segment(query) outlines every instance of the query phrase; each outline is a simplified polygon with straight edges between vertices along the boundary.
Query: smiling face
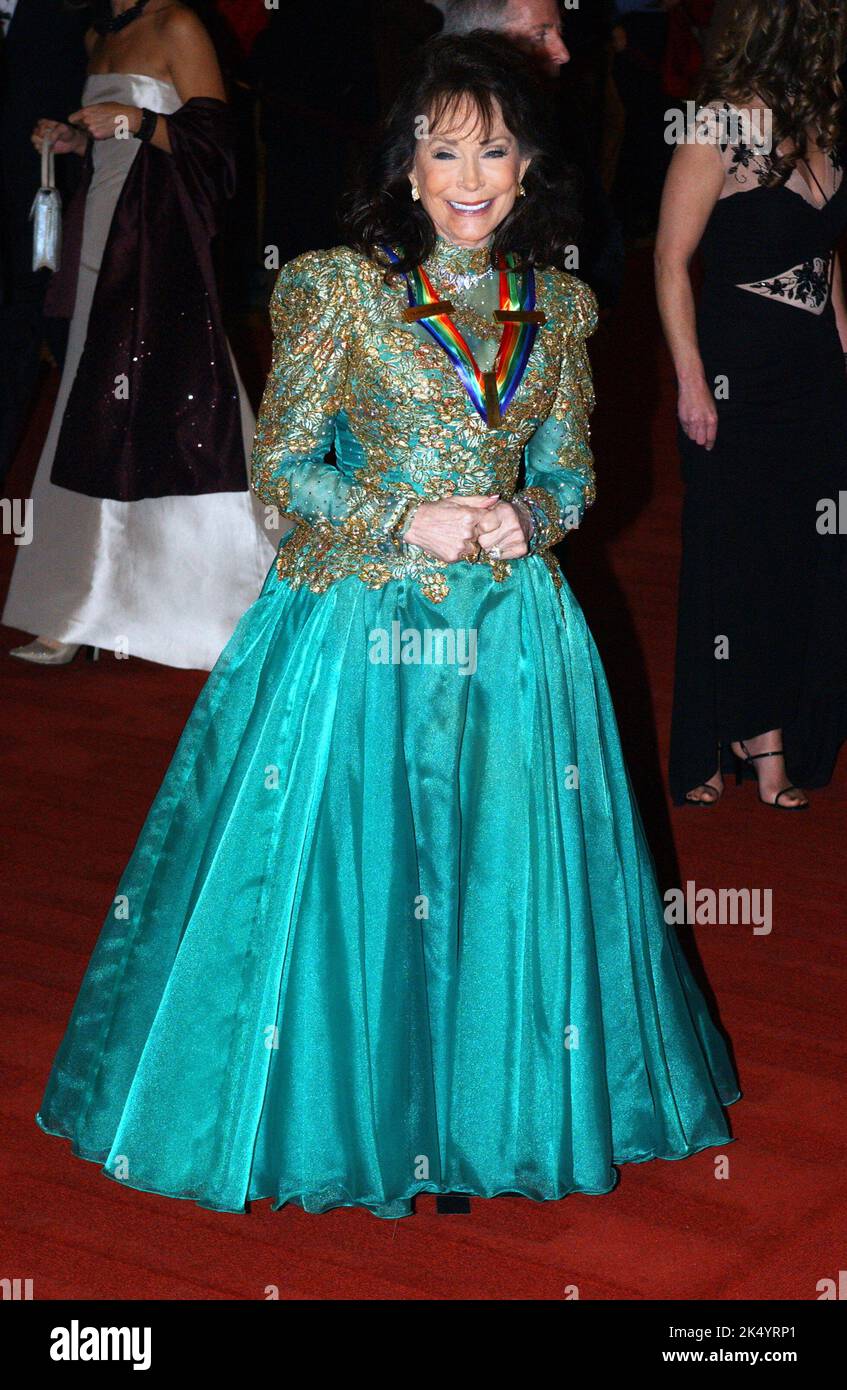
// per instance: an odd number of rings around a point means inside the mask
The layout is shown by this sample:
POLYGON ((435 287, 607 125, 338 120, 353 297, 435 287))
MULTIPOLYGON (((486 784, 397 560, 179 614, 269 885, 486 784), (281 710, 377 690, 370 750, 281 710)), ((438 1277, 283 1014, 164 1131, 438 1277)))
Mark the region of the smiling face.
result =
POLYGON ((444 112, 442 119, 417 141, 414 163, 409 176, 413 188, 417 186, 422 205, 440 234, 453 243, 470 248, 484 245, 511 209, 517 195, 517 187, 531 160, 521 157, 516 139, 506 128, 499 106, 495 102, 490 130, 486 130, 476 106, 466 98, 462 98, 444 112))

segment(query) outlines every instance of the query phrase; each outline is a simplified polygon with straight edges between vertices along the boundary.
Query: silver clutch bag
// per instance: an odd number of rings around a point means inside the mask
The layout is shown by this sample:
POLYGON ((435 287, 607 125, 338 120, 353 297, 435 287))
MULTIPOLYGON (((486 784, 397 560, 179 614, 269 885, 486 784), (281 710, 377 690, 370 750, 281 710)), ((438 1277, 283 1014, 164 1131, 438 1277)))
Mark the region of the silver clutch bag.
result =
POLYGON ((59 268, 61 248, 62 212, 61 197, 55 185, 53 147, 46 139, 42 144, 41 163, 41 186, 35 196, 30 215, 33 225, 33 272, 43 268, 55 271, 59 268))

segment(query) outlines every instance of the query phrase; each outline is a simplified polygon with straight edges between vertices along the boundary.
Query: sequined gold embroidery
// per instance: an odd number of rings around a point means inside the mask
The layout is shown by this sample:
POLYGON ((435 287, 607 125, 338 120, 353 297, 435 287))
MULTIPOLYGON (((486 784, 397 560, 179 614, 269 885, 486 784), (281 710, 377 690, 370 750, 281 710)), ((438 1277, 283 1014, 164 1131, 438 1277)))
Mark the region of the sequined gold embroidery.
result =
MULTIPOLYGON (((435 603, 448 595, 450 568, 412 545, 398 544, 394 531, 414 500, 497 492, 512 497, 525 453, 527 486, 520 495, 533 501, 546 520, 532 542, 556 581, 559 566, 544 551, 567 530, 571 508, 584 509, 594 498, 594 477, 588 437, 588 419, 594 396, 584 339, 597 322, 592 291, 571 276, 556 271, 538 271, 538 300, 546 315, 524 377, 499 430, 488 430, 474 411, 453 368, 434 344, 422 343, 399 316, 406 298, 402 285, 385 285, 381 267, 345 247, 302 255, 281 269, 273 297, 274 358, 257 425, 251 482, 257 495, 296 521, 281 543, 276 566, 280 580, 321 593, 336 581, 352 576, 374 589, 397 579, 410 579, 435 603)), ((485 560, 496 583, 512 576, 512 562, 485 560)))

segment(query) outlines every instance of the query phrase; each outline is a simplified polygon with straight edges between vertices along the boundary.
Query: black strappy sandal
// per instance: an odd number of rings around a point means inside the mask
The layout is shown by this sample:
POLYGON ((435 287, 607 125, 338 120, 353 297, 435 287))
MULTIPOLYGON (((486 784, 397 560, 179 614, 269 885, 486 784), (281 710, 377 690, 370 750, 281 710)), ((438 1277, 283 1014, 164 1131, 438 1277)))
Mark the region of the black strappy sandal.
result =
MULTIPOLYGON (((756 754, 751 754, 743 740, 738 740, 744 756, 740 759, 736 753, 736 780, 739 786, 743 778, 744 767, 748 767, 756 781, 758 789, 758 777, 753 763, 758 760, 773 756, 784 756, 784 750, 773 750, 756 754)), ((758 798, 762 804, 789 811, 799 811, 808 809, 810 804, 808 799, 799 803, 785 804, 780 801, 781 797, 791 792, 797 792, 805 796, 801 789, 790 783, 775 794, 773 801, 765 800, 758 791, 758 798)))

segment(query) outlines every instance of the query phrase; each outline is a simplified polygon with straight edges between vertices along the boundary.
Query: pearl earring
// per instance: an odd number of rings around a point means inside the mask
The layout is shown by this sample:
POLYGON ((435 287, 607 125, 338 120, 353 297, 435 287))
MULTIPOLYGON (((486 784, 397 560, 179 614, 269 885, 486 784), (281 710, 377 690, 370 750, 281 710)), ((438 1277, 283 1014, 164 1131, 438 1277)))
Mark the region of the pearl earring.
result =
POLYGON ((525 196, 525 190, 522 182, 518 182, 516 194, 517 197, 521 197, 525 196))
POLYGON ((413 201, 418 201, 420 198, 420 194, 418 188, 416 184, 411 184, 411 196, 413 201))

